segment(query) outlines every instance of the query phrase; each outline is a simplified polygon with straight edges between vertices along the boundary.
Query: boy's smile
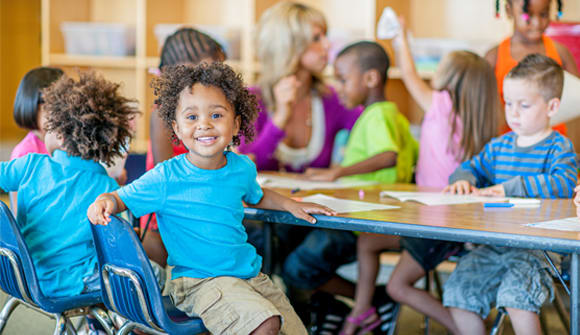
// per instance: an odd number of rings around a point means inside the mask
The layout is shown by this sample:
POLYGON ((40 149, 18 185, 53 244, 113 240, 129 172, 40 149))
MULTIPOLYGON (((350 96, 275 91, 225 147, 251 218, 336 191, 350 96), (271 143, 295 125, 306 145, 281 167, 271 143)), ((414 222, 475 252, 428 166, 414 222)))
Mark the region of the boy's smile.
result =
POLYGON ((190 88, 184 89, 181 93, 173 124, 173 128, 176 135, 183 143, 189 152, 187 156, 191 163, 202 169, 219 169, 227 163, 223 153, 234 137, 239 132, 240 124, 240 117, 235 116, 234 107, 229 103, 221 89, 213 86, 205 86, 199 83, 190 88))

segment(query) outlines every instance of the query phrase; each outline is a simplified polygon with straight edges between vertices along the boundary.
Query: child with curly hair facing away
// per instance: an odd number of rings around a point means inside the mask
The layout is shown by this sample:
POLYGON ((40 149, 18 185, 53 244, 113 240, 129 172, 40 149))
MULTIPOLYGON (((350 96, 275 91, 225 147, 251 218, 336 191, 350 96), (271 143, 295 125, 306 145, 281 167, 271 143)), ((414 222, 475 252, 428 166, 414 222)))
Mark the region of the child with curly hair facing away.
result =
POLYGON ((247 235, 242 224, 244 202, 250 206, 288 211, 298 218, 314 223, 315 219, 307 213, 336 214, 329 209, 315 204, 297 202, 266 189, 262 190, 256 181, 257 171, 250 159, 227 150, 233 145, 239 145, 241 135, 247 142, 253 138, 252 123, 257 114, 256 100, 245 87, 241 77, 223 62, 196 66, 180 65, 166 68, 153 83, 160 115, 167 127, 173 131, 173 138, 182 142, 189 152, 160 163, 137 180, 115 192, 100 195, 87 211, 90 221, 95 224, 108 224, 110 215, 129 208, 137 217, 153 212, 157 214, 160 233, 168 252, 168 264, 173 266, 170 292, 176 307, 190 315, 199 315, 211 333, 252 334, 280 333, 287 334, 306 334, 306 330, 282 291, 274 286, 271 280, 260 272, 261 258, 247 241, 247 235))
POLYGON ((101 162, 109 165, 124 152, 127 140, 131 138, 130 120, 139 113, 129 105, 130 100, 118 95, 119 86, 91 73, 81 73, 78 81, 64 75, 52 85, 42 91, 45 114, 45 144, 50 155, 32 153, 8 162, 0 162, 0 188, 6 191, 18 191, 17 220, 33 260, 43 294, 53 297, 71 296, 99 289, 99 280, 96 255, 89 226, 86 220, 86 212, 90 204, 99 194, 117 189, 118 185, 107 173, 101 162))

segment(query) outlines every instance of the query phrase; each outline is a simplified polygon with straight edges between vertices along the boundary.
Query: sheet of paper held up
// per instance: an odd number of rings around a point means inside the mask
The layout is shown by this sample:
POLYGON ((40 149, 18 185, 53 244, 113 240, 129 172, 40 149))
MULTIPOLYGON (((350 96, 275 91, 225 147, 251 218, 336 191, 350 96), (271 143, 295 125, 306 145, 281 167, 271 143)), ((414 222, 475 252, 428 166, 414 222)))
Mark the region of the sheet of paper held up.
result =
POLYGON ((580 232, 580 219, 577 217, 569 217, 571 218, 560 219, 548 221, 533 223, 526 224, 526 226, 537 228, 548 229, 567 231, 575 231, 580 232))
POLYGON ((307 202, 311 202, 328 207, 332 209, 338 213, 344 213, 362 211, 396 209, 401 207, 395 206, 359 201, 341 199, 321 194, 316 194, 311 196, 303 197, 301 201, 307 202))
POLYGON ((370 181, 359 181, 344 179, 340 179, 334 182, 324 182, 304 180, 296 178, 285 177, 270 175, 259 174, 257 178, 258 183, 263 187, 306 190, 323 189, 330 189, 353 188, 364 186, 373 185, 377 183, 370 181))
POLYGON ((449 194, 438 192, 419 192, 385 191, 380 192, 380 197, 389 197, 394 198, 400 201, 413 201, 430 206, 463 204, 478 203, 503 202, 508 202, 515 205, 517 207, 537 207, 541 205, 541 199, 523 198, 513 198, 491 197, 468 195, 463 195, 449 194))

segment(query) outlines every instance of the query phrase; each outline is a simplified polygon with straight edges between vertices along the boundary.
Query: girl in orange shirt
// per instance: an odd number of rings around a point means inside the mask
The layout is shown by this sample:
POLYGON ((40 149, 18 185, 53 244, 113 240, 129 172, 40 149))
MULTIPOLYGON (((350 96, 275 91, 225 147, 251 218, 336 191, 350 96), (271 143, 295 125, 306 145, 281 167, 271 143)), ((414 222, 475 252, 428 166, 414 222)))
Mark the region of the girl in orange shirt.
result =
MULTIPOLYGON (((495 71, 500 96, 503 103, 503 77, 521 60, 529 54, 537 53, 548 56, 560 64, 562 68, 575 76, 579 76, 578 69, 570 52, 565 46, 543 35, 550 22, 550 8, 551 0, 506 0, 505 9, 508 17, 513 19, 514 24, 513 35, 505 39, 497 46, 488 51, 485 56, 486 60, 491 64, 495 71)), ((566 136, 566 124, 558 124, 553 128, 566 136)), ((502 110, 502 123, 501 133, 509 131, 504 119, 502 110)), ((562 0, 557 0, 558 16, 561 16, 562 0)), ((499 15, 499 0, 496 0, 496 14, 499 15)))

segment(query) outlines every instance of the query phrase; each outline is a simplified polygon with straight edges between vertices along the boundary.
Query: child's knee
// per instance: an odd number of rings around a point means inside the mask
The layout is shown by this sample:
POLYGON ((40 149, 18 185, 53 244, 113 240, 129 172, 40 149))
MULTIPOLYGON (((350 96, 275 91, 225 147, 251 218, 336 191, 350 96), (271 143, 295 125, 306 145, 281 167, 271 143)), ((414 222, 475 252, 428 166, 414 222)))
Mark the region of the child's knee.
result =
POLYGON ((278 334, 281 328, 281 321, 279 316, 272 316, 267 319, 258 326, 258 327, 251 333, 255 335, 268 334, 278 334))
POLYGON ((405 295, 404 290, 404 283, 398 280, 393 280, 393 278, 391 278, 387 284, 386 289, 387 292, 390 297, 394 300, 398 302, 400 302, 404 299, 405 295))

